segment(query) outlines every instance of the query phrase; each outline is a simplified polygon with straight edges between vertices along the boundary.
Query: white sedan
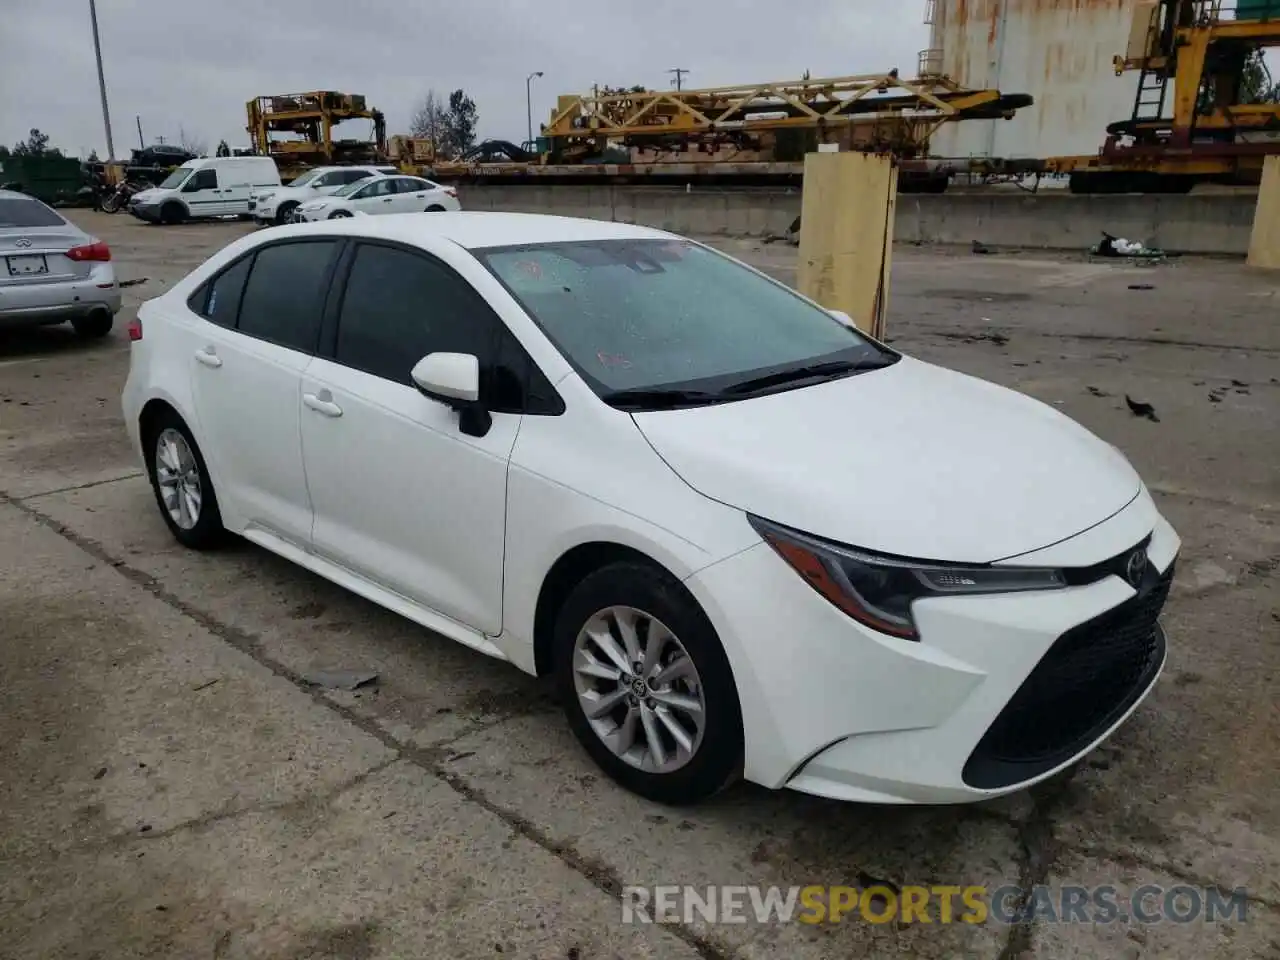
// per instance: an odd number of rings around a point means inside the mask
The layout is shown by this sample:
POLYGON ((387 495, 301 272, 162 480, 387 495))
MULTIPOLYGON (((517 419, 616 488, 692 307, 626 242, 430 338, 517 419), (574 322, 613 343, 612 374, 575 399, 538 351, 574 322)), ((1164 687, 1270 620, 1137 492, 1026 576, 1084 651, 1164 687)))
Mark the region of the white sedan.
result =
POLYGON ((456 190, 418 177, 381 175, 366 178, 341 188, 330 195, 305 202, 296 207, 291 218, 295 222, 304 222, 346 218, 358 215, 376 215, 415 212, 436 212, 457 211, 461 209, 456 190))
POLYGON ((288 226, 237 240, 139 312, 123 401, 126 424, 152 482, 161 516, 179 543, 201 550, 231 531, 453 640, 557 683, 572 731, 598 764, 624 786, 659 802, 698 802, 739 776, 763 785, 862 802, 923 803, 975 801, 1024 788, 1078 761, 1124 722, 1158 681, 1167 653, 1160 617, 1181 543, 1123 454, 1050 407, 1024 395, 899 354, 781 284, 706 246, 657 230, 581 219, 467 212, 288 226))

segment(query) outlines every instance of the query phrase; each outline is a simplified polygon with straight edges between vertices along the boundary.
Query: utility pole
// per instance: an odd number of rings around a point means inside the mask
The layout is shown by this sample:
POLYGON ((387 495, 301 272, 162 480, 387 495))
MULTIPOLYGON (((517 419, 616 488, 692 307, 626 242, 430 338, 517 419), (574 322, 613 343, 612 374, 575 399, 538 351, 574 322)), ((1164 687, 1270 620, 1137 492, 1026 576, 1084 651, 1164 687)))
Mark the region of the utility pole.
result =
POLYGON ((674 68, 667 71, 669 73, 673 74, 675 78, 675 86, 678 92, 682 90, 682 81, 683 75, 692 72, 685 68, 674 68))
POLYGON ((531 83, 534 78, 540 78, 544 75, 542 71, 537 71, 530 74, 526 80, 526 95, 528 135, 527 143, 534 141, 532 123, 531 98, 531 83))
POLYGON ((95 0, 89 0, 93 39, 96 59, 102 109, 108 152, 108 162, 114 161, 114 149, 101 51, 95 0))
POLYGON ((140 150, 145 150, 145 145, 142 128, 141 126, 140 115, 135 115, 137 126, 137 130, 139 138, 139 146, 140 150))

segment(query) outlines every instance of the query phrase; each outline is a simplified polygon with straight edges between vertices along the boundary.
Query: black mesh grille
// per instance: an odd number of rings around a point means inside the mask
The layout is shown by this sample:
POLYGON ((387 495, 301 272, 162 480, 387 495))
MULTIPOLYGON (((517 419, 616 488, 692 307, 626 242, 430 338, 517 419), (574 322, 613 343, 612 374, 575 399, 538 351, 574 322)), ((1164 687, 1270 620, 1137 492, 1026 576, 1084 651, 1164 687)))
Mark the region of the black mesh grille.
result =
POLYGON ((1102 733, 1140 697, 1152 681, 1165 656, 1165 640, 1157 622, 1172 585, 1173 565, 1161 576, 1152 571, 1137 596, 1102 615, 1063 634, 1048 651, 995 720, 966 763, 963 775, 966 784, 979 789, 994 789, 1031 779, 1069 759, 1102 733))

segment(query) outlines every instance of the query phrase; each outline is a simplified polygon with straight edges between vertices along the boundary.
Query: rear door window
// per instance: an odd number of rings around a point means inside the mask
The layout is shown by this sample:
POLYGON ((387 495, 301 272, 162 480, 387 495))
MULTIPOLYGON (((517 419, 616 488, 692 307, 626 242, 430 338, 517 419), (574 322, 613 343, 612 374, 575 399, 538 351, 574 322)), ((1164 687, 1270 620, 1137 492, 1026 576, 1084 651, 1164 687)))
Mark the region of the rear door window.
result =
POLYGON ((31 198, 21 197, 0 198, 0 228, 7 227, 25 228, 63 226, 65 222, 56 212, 39 201, 31 198))
POLYGON ((324 302, 338 241, 323 240, 282 243, 264 247, 257 253, 245 287, 240 307, 238 329, 247 335, 306 353, 313 353, 316 348, 324 302))

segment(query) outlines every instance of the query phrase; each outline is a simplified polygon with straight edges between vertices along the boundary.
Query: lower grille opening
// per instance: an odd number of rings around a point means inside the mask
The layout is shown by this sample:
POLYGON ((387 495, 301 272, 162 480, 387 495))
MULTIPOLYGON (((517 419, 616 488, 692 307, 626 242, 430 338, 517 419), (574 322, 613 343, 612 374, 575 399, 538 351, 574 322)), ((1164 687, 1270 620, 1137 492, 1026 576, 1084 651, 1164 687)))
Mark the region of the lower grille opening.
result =
POLYGON ((997 717, 966 762, 962 776, 967 785, 977 789, 998 789, 1034 778, 1068 760, 1102 734, 1139 699, 1152 682, 1165 657, 1166 642, 1158 620, 1172 586, 1174 569, 1172 564, 1162 576, 1151 573, 1138 594, 1125 603, 1063 634, 1052 646, 997 717))

